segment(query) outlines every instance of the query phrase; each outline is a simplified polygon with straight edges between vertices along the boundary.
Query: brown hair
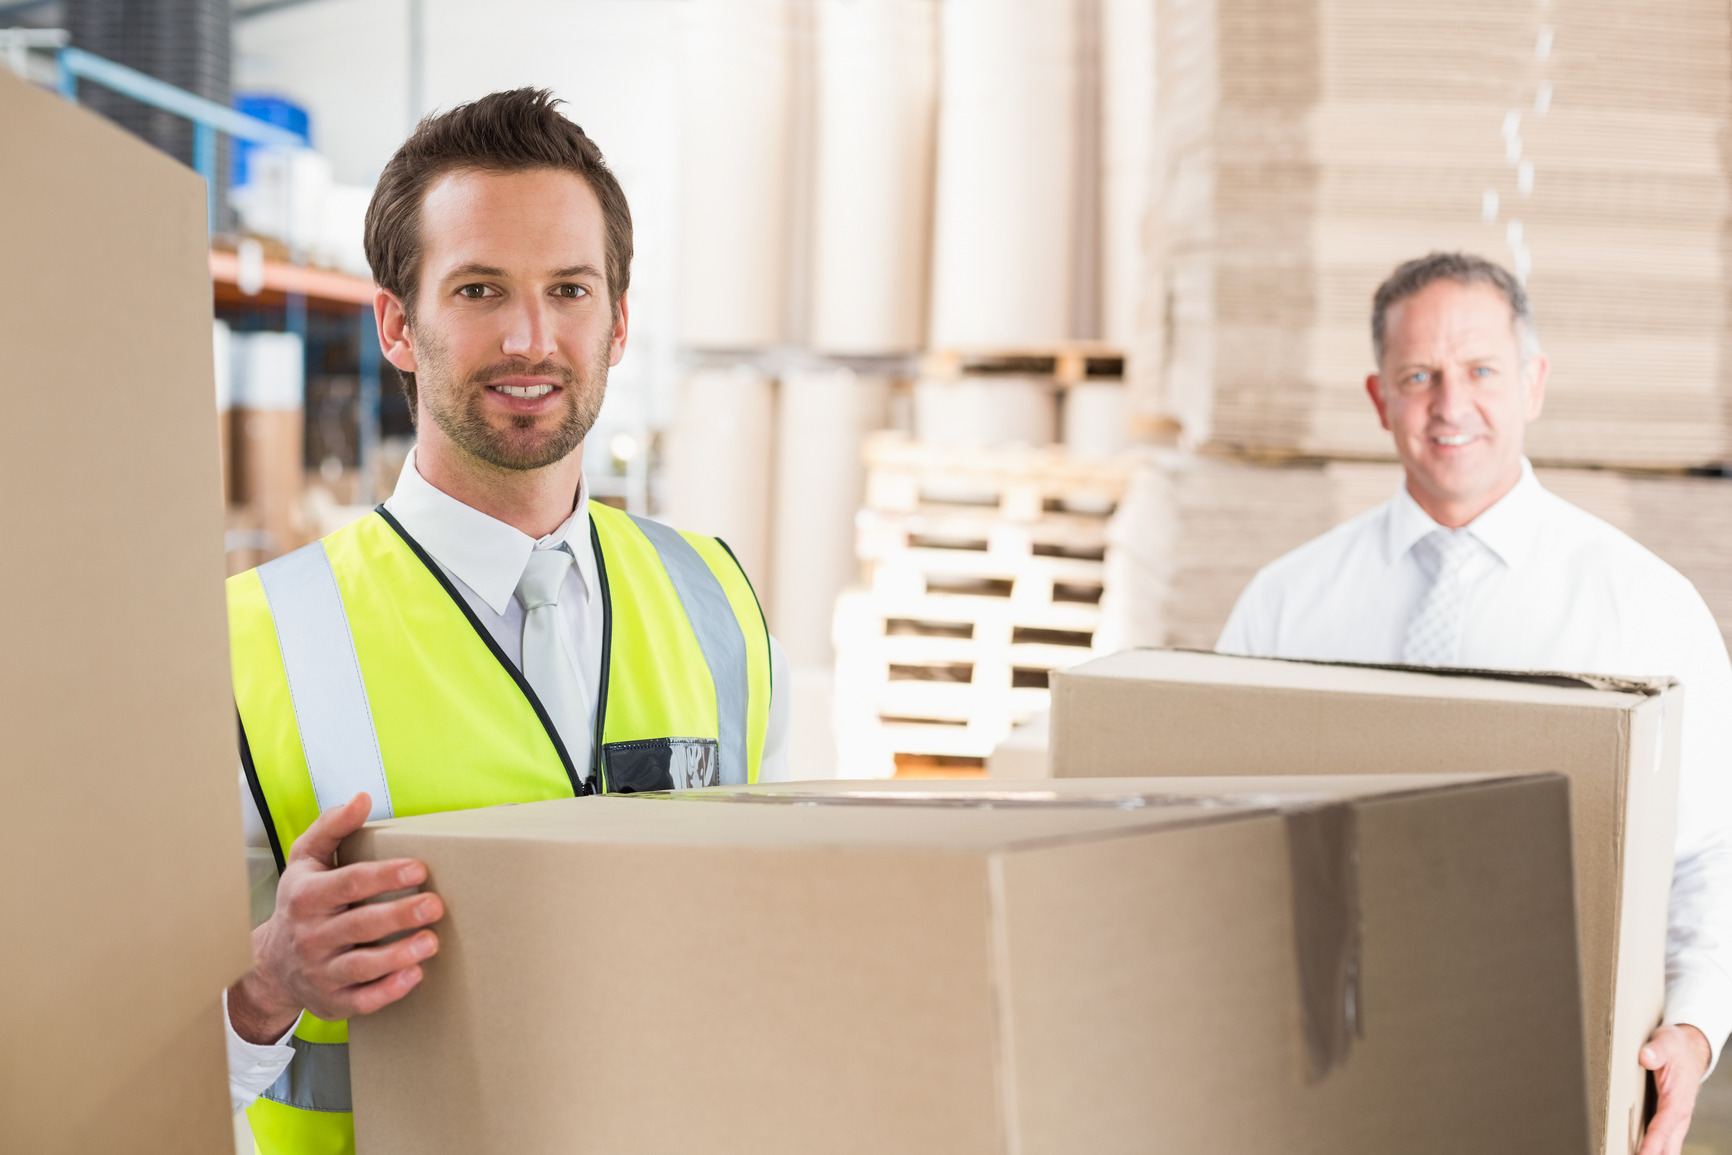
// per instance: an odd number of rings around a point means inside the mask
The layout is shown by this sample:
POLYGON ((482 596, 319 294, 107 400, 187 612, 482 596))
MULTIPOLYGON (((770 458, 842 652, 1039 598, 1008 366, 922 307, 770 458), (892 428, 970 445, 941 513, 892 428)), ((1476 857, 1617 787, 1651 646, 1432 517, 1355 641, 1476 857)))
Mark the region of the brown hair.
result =
POLYGON ((1512 324, 1524 364, 1539 352, 1538 335, 1528 298, 1520 281, 1502 266, 1479 256, 1458 252, 1434 252, 1399 265, 1377 290, 1374 297, 1372 319, 1372 338, 1377 364, 1381 368, 1385 352, 1387 311, 1395 305, 1415 295, 1437 280, 1449 280, 1462 285, 1485 284, 1497 289, 1510 307, 1512 324))
MULTIPOLYGON (((574 173, 585 180, 601 204, 606 234, 605 270, 610 300, 615 309, 628 286, 633 248, 631 215, 624 193, 596 145, 581 128, 558 112, 559 101, 546 89, 522 88, 495 93, 423 120, 384 167, 366 213, 364 239, 366 255, 377 284, 399 297, 412 320, 422 255, 421 214, 425 193, 436 180, 451 172, 467 170, 501 174, 551 168, 574 173)), ((418 397, 413 373, 400 373, 413 412, 418 397)))

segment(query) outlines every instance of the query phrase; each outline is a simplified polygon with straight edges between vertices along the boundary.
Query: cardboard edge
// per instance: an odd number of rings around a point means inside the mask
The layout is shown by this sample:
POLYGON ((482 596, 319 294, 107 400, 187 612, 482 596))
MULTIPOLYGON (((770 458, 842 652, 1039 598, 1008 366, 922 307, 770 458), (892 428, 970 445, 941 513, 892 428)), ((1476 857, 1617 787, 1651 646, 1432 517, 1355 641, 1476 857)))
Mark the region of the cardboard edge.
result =
POLYGON ((1012 973, 1003 851, 992 851, 985 856, 985 871, 989 972, 988 978, 993 1000, 993 1048, 996 1066, 994 1083, 998 1104, 999 1149, 1007 1155, 1021 1155, 1021 1109, 1017 1076, 1014 1003, 1011 987, 1012 973))
MULTIPOLYGON (((1471 667, 1432 667, 1393 663, 1377 663, 1254 655, 1229 654, 1200 648, 1144 646, 1121 652, 1182 653, 1218 658, 1276 662, 1297 666, 1326 667, 1409 673, 1445 678, 1506 682, 1639 695, 1646 698, 1658 697, 1679 685, 1675 678, 1668 676, 1637 677, 1548 670, 1502 670, 1471 667)), ((1071 679, 1110 677, 1088 673, 1085 665, 1053 672, 1056 678, 1071 679)), ((1273 690, 1295 690, 1291 687, 1258 687, 1273 690)), ((1211 684, 1186 682, 1176 684, 1211 684)), ((1107 659, 1116 655, 1100 655, 1107 659)), ((1111 675, 1115 680, 1123 675, 1111 675)))

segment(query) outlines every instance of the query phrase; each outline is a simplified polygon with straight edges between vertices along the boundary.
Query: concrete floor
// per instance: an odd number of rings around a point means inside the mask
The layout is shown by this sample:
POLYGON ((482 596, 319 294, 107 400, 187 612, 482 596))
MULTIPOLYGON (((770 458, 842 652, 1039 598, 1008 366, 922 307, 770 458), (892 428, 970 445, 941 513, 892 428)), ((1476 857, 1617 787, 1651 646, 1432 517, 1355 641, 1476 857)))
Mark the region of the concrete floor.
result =
POLYGON ((1732 1155, 1732 1062, 1722 1061, 1701 1090, 1691 1131, 1684 1147, 1684 1155, 1732 1155))

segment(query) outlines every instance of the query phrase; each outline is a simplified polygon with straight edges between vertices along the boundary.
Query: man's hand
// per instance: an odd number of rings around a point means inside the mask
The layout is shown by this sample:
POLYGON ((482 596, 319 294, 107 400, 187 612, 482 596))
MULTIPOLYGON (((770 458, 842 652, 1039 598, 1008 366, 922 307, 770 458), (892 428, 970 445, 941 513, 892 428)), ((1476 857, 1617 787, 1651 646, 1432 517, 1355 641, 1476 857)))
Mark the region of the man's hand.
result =
POLYGON ((419 929, 443 917, 442 901, 433 894, 416 894, 390 901, 358 905, 377 895, 420 885, 428 876, 424 864, 411 858, 334 866, 339 842, 367 822, 371 799, 364 793, 323 813, 293 845, 277 888, 275 912, 253 935, 254 968, 229 990, 229 1015, 237 1035, 253 1043, 273 1043, 282 1036, 305 1008, 321 1019, 336 1020, 373 1012, 403 997, 423 977, 420 963, 438 950, 436 934, 419 929), (386 945, 366 947, 387 935, 416 931, 386 945))
POLYGON ((1687 1024, 1660 1027, 1641 1050, 1639 1058, 1643 1067, 1654 1073, 1658 1094, 1657 1110, 1638 1155, 1679 1155, 1691 1121, 1699 1087, 1711 1060, 1709 1041, 1698 1028, 1687 1024))

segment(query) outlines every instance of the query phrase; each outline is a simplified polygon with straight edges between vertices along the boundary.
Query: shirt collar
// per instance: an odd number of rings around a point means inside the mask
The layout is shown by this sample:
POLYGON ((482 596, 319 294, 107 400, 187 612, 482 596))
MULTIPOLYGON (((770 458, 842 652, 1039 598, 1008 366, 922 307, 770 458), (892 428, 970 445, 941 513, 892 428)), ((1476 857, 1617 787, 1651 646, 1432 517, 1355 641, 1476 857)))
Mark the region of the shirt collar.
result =
POLYGON ((586 602, 592 595, 593 585, 583 561, 591 553, 587 535, 587 480, 581 478, 572 515, 551 534, 537 540, 445 493, 421 476, 416 465, 416 450, 412 447, 405 461, 394 492, 384 504, 406 531, 437 561, 499 614, 505 614, 533 550, 565 547, 574 555, 586 602))
MULTIPOLYGON (((1530 462, 1524 457, 1522 463, 1522 475, 1513 489, 1465 528, 1511 569, 1521 568, 1530 554, 1540 518, 1540 498, 1544 491, 1534 474, 1530 462)), ((1386 547, 1388 564, 1394 565, 1421 539, 1440 527, 1413 499, 1404 481, 1391 505, 1386 523, 1386 547)))

